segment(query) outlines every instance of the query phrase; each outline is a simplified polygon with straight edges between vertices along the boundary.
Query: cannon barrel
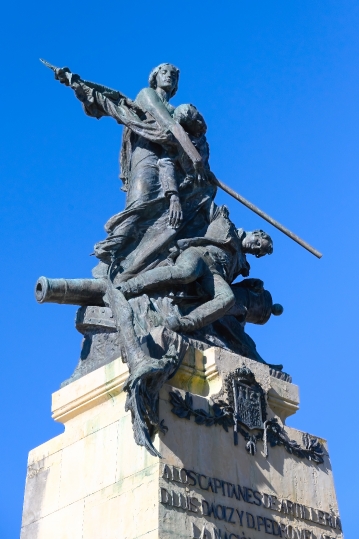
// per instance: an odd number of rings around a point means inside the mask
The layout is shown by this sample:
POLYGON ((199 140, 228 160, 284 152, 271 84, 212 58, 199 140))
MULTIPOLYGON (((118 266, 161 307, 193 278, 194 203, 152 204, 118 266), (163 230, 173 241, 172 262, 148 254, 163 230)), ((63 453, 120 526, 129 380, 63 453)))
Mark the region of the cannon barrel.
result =
POLYGON ((56 279, 52 279, 42 276, 37 281, 35 287, 35 297, 38 303, 54 303, 87 306, 104 306, 103 297, 106 291, 106 279, 66 279, 62 278, 56 279))
MULTIPOLYGON (((45 277, 40 277, 37 281, 35 287, 35 296, 38 303, 50 303, 67 304, 83 306, 104 306, 103 296, 106 293, 107 283, 106 279, 52 279, 45 277)), ((236 303, 227 314, 240 315, 243 313, 243 306, 247 308, 246 322, 263 325, 268 321, 271 315, 280 315, 283 311, 283 307, 278 304, 273 304, 271 294, 263 288, 261 281, 253 279, 249 279, 232 285, 232 290, 236 299, 236 303)))

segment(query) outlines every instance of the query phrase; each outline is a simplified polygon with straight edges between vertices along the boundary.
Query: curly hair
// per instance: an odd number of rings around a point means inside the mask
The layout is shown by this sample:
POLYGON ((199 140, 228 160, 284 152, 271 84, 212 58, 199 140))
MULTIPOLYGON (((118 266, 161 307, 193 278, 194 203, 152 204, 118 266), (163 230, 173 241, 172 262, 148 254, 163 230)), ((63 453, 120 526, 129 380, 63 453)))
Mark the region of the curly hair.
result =
POLYGON ((266 240, 268 243, 268 247, 267 254, 269 254, 269 255, 273 253, 273 241, 272 239, 267 233, 260 229, 259 229, 252 231, 252 234, 256 236, 266 240))
POLYGON ((175 70, 177 77, 175 88, 172 90, 171 97, 173 97, 176 93, 178 89, 178 85, 179 79, 180 70, 177 67, 170 63, 163 63, 152 69, 152 70, 149 76, 149 80, 148 80, 150 88, 156 89, 157 85, 156 78, 159 71, 163 66, 170 66, 175 70))
POLYGON ((186 130, 186 131, 194 133, 196 130, 203 134, 207 132, 207 126, 205 121, 203 117, 195 106, 191 104, 183 104, 176 107, 173 116, 174 120, 181 124, 186 130))

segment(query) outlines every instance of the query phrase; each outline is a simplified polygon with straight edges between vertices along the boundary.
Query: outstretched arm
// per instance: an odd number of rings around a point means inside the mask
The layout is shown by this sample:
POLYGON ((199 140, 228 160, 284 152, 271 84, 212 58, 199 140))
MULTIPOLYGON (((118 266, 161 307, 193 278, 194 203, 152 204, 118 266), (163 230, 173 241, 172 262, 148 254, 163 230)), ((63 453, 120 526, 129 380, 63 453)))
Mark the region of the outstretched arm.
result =
POLYGON ((86 114, 90 116, 98 119, 104 116, 113 116, 118 122, 118 119, 114 113, 116 104, 122 99, 120 98, 127 99, 119 93, 104 86, 82 80, 79 75, 73 73, 66 67, 64 68, 54 68, 55 77, 60 83, 70 87, 73 89, 76 96, 82 104, 86 114))
POLYGON ((189 332, 194 331, 214 322, 225 315, 233 306, 235 302, 235 297, 229 284, 218 274, 212 274, 208 268, 206 275, 201 281, 201 285, 204 291, 210 295, 212 299, 198 306, 185 316, 179 319, 179 326, 177 330, 189 332))
POLYGON ((173 143, 173 135, 169 130, 162 127, 158 122, 154 123, 144 122, 141 119, 145 113, 138 104, 116 90, 113 90, 105 86, 83 80, 78 75, 71 73, 68 68, 58 68, 52 66, 56 79, 65 85, 71 87, 74 91, 76 96, 82 103, 85 113, 90 116, 98 119, 104 116, 112 117, 118 123, 126 126, 138 135, 148 139, 158 144, 164 144, 173 143))
MULTIPOLYGON (((103 85, 89 81, 81 79, 79 75, 72 73, 67 67, 63 68, 57 68, 43 61, 46 65, 51 67, 55 74, 55 79, 60 81, 63 85, 69 86, 74 90, 76 95, 80 101, 84 102, 89 96, 93 97, 94 95, 101 96, 105 104, 107 99, 112 103, 121 103, 125 105, 136 113, 143 114, 143 111, 136 103, 120 92, 103 85)), ((108 111, 104 111, 105 115, 112 115, 109 113, 105 113, 108 111)))

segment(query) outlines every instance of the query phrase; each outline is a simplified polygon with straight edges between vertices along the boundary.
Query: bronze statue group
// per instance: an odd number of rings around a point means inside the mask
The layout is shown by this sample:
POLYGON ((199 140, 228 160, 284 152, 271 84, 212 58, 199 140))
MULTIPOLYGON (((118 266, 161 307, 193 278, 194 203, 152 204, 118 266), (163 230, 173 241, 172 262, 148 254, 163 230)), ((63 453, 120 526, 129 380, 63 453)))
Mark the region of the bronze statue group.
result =
POLYGON ((245 332, 246 322, 264 324, 274 313, 272 299, 261 280, 248 278, 250 269, 246 254, 258 257, 273 253, 273 243, 269 235, 261 230, 249 232, 237 228, 230 219, 228 209, 215 203, 216 181, 209 165, 209 148, 206 136, 207 126, 203 117, 193 104, 183 104, 175 108, 169 102, 178 90, 179 70, 171 64, 161 64, 150 72, 148 87, 141 90, 134 102, 115 90, 83 80, 67 68, 53 68, 57 80, 73 89, 87 115, 98 118, 108 115, 124 126, 120 157, 122 188, 126 193, 125 209, 109 219, 105 226, 107 237, 95 245, 94 252, 99 261, 93 272, 94 278, 107 281, 105 303, 111 308, 120 337, 122 358, 128 363, 130 375, 126 385, 127 408, 131 410, 135 439, 153 454, 158 454, 150 438, 160 426, 157 414, 158 392, 163 384, 178 368, 189 346, 203 347, 218 346, 264 363, 257 351, 254 342, 245 332), (246 278, 233 283, 240 276, 246 278))

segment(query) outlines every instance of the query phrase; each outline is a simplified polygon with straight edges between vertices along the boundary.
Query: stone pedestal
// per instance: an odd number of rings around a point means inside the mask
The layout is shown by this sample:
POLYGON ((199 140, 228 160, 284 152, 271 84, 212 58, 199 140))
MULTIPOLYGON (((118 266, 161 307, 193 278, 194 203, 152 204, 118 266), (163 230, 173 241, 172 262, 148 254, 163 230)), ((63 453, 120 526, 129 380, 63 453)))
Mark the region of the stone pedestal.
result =
POLYGON ((267 456, 264 443, 259 439, 255 455, 248 452, 245 439, 239 432, 236 445, 232 426, 227 431, 220 425, 196 424, 193 413, 190 419, 173 413, 170 392, 177 391, 177 398, 184 398, 193 411, 201 409, 210 416, 214 414, 211 404, 223 394, 223 381, 226 376, 244 363, 252 372, 264 391, 268 419, 277 419, 280 428, 301 446, 306 438, 300 431, 284 426, 286 418, 298 410, 298 386, 274 376, 268 366, 214 348, 202 352, 191 349, 175 376, 161 389, 159 409, 160 420, 168 432, 156 434, 155 445, 163 458, 155 458, 134 443, 130 415, 125 412, 123 387, 128 374, 126 365, 118 359, 76 380, 53 394, 52 409, 54 419, 65 425, 65 432, 30 452, 25 494, 21 539, 262 539, 273 536, 295 539, 325 539, 342 537, 341 527, 326 442, 320 439, 324 447, 324 462, 319 464, 292 454, 282 445, 271 447, 268 442, 267 456))

